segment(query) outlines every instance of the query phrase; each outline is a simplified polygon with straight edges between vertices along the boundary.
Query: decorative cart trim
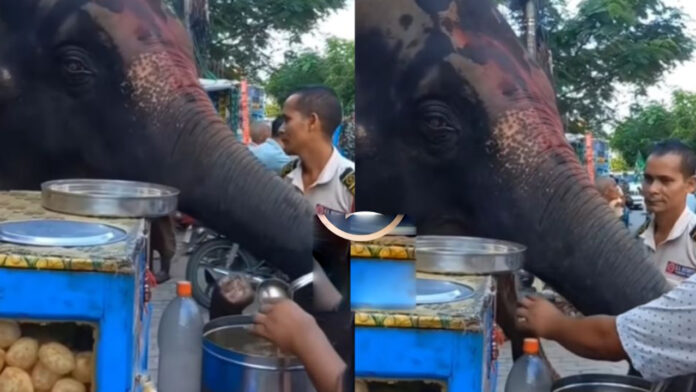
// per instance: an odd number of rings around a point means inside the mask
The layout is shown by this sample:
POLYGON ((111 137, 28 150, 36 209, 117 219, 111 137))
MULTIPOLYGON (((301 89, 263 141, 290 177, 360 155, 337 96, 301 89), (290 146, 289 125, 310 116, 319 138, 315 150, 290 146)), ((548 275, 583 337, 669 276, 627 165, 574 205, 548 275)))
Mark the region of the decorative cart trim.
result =
POLYGON ((415 240, 410 237, 388 236, 377 240, 369 242, 353 242, 351 245, 351 257, 358 258, 370 258, 396 260, 415 260, 415 240))
POLYGON ((456 302, 438 304, 418 305, 415 309, 390 311, 382 310, 356 309, 354 319, 355 325, 359 327, 433 329, 438 329, 477 332, 482 332, 484 327, 484 312, 494 298, 495 291, 493 277, 489 276, 446 276, 431 274, 418 273, 418 278, 450 280, 470 286, 474 289, 474 294, 468 299, 456 302))
POLYGON ((70 271, 81 271, 126 274, 134 274, 134 267, 131 261, 135 257, 139 242, 143 240, 142 235, 144 231, 145 221, 140 219, 113 219, 93 218, 61 214, 46 210, 41 207, 41 192, 36 192, 13 191, 11 192, 0 192, 0 222, 26 220, 65 220, 104 223, 123 229, 128 233, 128 240, 103 246, 63 248, 59 247, 36 247, 6 243, 0 243, 0 268, 70 271))

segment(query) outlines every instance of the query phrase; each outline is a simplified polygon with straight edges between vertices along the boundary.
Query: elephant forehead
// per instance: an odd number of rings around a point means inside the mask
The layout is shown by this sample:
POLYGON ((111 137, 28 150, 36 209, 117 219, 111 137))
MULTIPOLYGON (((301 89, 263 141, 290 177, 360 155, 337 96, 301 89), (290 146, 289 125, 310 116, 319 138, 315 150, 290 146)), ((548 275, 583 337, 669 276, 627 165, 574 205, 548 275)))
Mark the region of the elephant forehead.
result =
POLYGON ((377 0, 373 1, 361 0, 356 2, 356 31, 358 35, 368 34, 374 39, 380 39, 385 46, 391 50, 399 49, 398 55, 405 61, 414 57, 424 49, 427 35, 432 31, 434 24, 432 18, 413 1, 409 0, 394 1, 390 0, 377 0))

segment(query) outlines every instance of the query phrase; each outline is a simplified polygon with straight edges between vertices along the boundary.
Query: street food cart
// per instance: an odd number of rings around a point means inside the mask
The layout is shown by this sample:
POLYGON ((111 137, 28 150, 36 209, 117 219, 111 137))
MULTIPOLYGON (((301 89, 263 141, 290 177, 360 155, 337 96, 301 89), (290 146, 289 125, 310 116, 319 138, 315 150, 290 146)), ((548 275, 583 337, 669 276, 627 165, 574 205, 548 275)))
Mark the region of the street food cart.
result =
POLYGON ((149 390, 148 360, 149 327, 152 311, 147 301, 145 277, 149 242, 147 221, 138 218, 124 219, 95 218, 52 212, 42 207, 42 194, 38 192, 0 192, 0 315, 0 319, 19 323, 22 335, 37 339, 40 344, 53 340, 74 351, 92 351, 94 355, 93 375, 88 384, 92 391, 117 392, 149 390))
POLYGON ((433 269, 416 262, 417 241, 409 237, 386 238, 368 243, 353 243, 351 249, 351 299, 355 313, 355 380, 371 392, 398 391, 495 391, 497 370, 494 346, 494 326, 496 289, 495 278, 488 274, 462 273, 461 267, 453 267, 445 262, 433 269), (406 282, 371 289, 363 284, 366 276, 388 276, 393 272, 406 280, 409 269, 413 271, 413 285, 406 282), (367 295, 358 291, 371 291, 372 301, 366 304, 367 295), (409 301, 411 293, 416 297, 409 301), (375 274, 369 273, 370 268, 375 274))

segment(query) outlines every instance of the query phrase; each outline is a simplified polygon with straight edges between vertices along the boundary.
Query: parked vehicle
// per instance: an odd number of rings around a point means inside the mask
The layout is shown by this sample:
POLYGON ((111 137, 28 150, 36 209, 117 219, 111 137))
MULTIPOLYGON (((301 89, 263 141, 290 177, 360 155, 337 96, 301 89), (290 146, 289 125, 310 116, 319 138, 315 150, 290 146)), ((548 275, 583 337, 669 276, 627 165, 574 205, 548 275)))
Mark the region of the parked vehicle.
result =
POLYGON ((204 307, 209 309, 215 282, 223 277, 236 273, 243 273, 258 278, 282 277, 282 273, 275 269, 268 266, 263 260, 259 260, 246 250, 240 248, 239 244, 235 243, 209 228, 200 226, 192 230, 191 238, 187 244, 190 254, 186 271, 186 279, 192 283, 192 293, 195 300, 204 307))

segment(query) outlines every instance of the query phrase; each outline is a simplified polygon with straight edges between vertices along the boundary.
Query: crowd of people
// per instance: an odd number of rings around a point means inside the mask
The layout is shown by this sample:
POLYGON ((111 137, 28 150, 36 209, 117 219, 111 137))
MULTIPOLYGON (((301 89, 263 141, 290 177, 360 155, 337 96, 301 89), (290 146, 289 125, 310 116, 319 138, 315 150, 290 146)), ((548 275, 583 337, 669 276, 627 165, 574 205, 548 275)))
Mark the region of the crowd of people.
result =
MULTIPOLYGON (((648 215, 646 220, 637 233, 654 262, 673 289, 651 302, 635 308, 617 316, 568 317, 549 302, 539 297, 527 297, 521 300, 517 313, 520 328, 538 337, 554 340, 577 355, 598 360, 629 360, 632 366, 645 378, 651 381, 659 381, 696 373, 696 219, 696 215, 686 202, 696 190, 696 155, 689 147, 678 141, 665 141, 656 145, 647 159, 642 188, 648 215)), ((618 216, 622 200, 620 189, 611 178, 603 178, 596 182, 599 191, 614 209, 614 213, 618 216)))

